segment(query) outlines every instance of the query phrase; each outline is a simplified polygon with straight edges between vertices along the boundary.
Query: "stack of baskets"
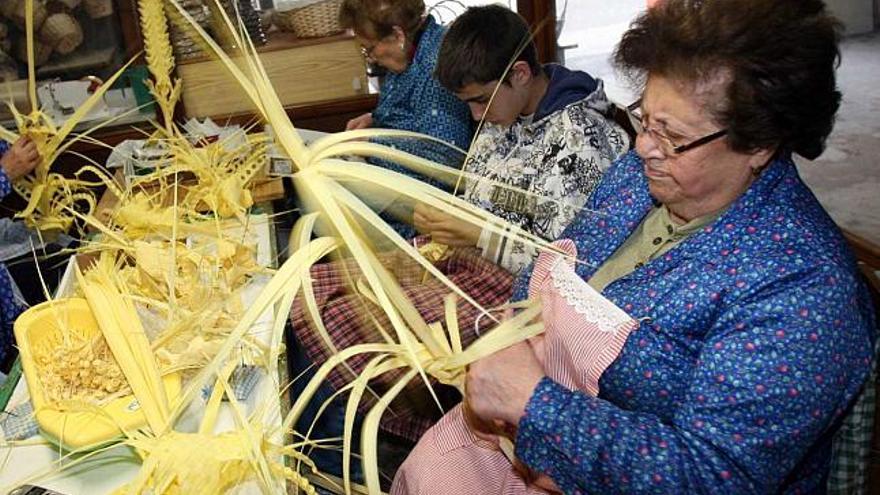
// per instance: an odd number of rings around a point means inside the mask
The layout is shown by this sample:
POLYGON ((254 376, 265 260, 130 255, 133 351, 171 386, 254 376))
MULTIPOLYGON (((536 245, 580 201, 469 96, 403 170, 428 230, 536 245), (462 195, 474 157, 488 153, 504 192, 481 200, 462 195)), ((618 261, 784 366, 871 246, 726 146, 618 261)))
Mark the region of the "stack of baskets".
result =
POLYGON ((252 42, 258 46, 266 44, 267 40, 266 35, 263 29, 259 15, 253 6, 251 0, 221 0, 220 3, 229 16, 233 18, 238 15, 252 42))
POLYGON ((338 20, 339 10, 343 0, 298 0, 286 10, 277 10, 272 21, 279 29, 291 32, 299 38, 310 38, 330 36, 344 31, 338 20))
MULTIPOLYGON (((175 56, 179 61, 192 59, 206 56, 202 46, 193 39, 190 34, 190 29, 186 23, 182 22, 168 22, 169 34, 172 44, 175 56)), ((209 30, 212 22, 212 15, 207 0, 181 0, 178 3, 203 30, 209 30)), ((168 12, 177 19, 182 20, 182 17, 174 9, 169 9, 168 12)))

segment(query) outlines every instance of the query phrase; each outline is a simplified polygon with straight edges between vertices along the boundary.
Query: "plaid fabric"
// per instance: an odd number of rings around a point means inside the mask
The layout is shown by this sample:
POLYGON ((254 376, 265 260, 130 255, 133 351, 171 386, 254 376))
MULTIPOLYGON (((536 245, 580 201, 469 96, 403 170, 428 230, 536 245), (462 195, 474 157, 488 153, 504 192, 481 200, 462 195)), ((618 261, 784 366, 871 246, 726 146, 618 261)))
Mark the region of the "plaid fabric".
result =
MULTIPOLYGON (((358 344, 384 341, 373 319, 390 335, 395 335, 391 325, 381 309, 359 294, 350 290, 349 280, 357 280, 360 274, 352 260, 313 266, 311 273, 316 300, 322 320, 338 350, 358 344)), ((436 265, 448 278, 484 308, 490 309, 505 303, 511 295, 513 277, 510 273, 486 260, 475 249, 457 250, 436 265)), ((403 252, 383 257, 379 260, 397 279, 405 292, 427 323, 445 320, 444 299, 451 291, 441 282, 432 278, 424 279, 424 270, 403 252)), ((384 430, 414 441, 434 422, 432 416, 437 409, 421 382, 415 383, 395 400, 381 424, 384 430)), ((308 316, 302 300, 297 298, 291 312, 292 329, 309 358, 316 363, 324 363, 330 355, 308 316)), ((460 298, 457 305, 463 345, 467 345, 476 338, 475 324, 480 311, 460 298)), ((328 377, 330 384, 337 390, 351 381, 353 377, 347 369, 339 365, 328 377)), ((371 386, 379 393, 401 376, 402 372, 390 373, 376 379, 371 386)), ((347 362, 355 373, 361 372, 373 355, 361 355, 351 359, 347 362)), ((372 396, 366 394, 361 406, 363 412, 374 404, 372 396)), ((493 320, 484 317, 478 320, 481 330, 487 329, 493 320)))
MULTIPOLYGON (((239 401, 246 401, 261 379, 263 372, 261 367, 252 365, 239 365, 233 372, 230 378, 229 383, 235 397, 239 401)), ((206 400, 213 394, 214 384, 202 388, 202 397, 206 400)), ((228 396, 224 396, 224 400, 229 400, 228 396)))
POLYGON ((863 391, 832 442, 832 455, 827 488, 827 494, 832 495, 860 495, 866 493, 867 485, 867 472, 873 431, 876 402, 877 371, 875 366, 863 391))
POLYGON ((8 411, 2 411, 2 419, 0 419, 0 429, 5 440, 10 441, 24 440, 33 437, 39 433, 38 425, 35 418, 33 407, 30 401, 26 401, 8 411))

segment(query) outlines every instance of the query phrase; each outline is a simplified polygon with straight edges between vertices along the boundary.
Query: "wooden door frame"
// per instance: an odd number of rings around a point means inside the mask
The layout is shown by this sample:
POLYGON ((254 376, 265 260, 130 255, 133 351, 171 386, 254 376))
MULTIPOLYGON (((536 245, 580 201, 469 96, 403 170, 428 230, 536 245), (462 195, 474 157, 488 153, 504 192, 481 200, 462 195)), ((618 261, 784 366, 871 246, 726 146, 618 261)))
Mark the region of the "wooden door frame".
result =
POLYGON ((534 29, 540 27, 534 37, 539 59, 542 63, 557 62, 556 17, 556 0, 517 0, 517 11, 529 24, 534 29))

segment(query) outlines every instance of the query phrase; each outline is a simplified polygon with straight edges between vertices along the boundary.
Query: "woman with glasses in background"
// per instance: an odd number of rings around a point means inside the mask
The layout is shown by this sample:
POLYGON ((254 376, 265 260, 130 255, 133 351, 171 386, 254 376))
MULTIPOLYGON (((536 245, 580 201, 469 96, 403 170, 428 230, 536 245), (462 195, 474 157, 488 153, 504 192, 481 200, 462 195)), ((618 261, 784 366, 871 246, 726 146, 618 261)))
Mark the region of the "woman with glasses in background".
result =
MULTIPOLYGON (((375 109, 349 121, 345 130, 376 128, 411 131, 427 135, 464 150, 468 149, 474 130, 468 107, 440 85, 434 75, 440 45, 446 29, 428 14, 423 0, 343 0, 339 14, 340 23, 344 28, 353 30, 367 63, 380 66, 387 72, 382 76, 378 103, 375 109)), ((446 146, 427 141, 414 141, 407 139, 389 139, 382 143, 455 168, 461 168, 464 155, 446 146)), ((414 237, 416 232, 411 226, 411 209, 386 203, 384 217, 404 238, 414 237)), ((449 188, 439 181, 415 173, 395 163, 376 159, 376 164, 414 177, 442 188, 449 188)))
POLYGON ((873 355, 874 317, 853 258, 839 230, 798 175, 793 154, 812 160, 821 154, 841 98, 835 84, 839 26, 820 0, 664 0, 635 20, 616 49, 615 64, 644 90, 640 101, 630 108, 639 130, 635 150, 612 165, 579 215, 562 235, 560 245, 580 262, 541 263, 520 277, 512 299, 523 299, 543 278, 554 280, 541 295, 572 305, 572 312, 544 313, 544 326, 555 331, 578 325, 583 331, 566 352, 544 353, 549 336, 507 348, 470 366, 466 390, 467 416, 458 407, 427 432, 398 473, 392 493, 424 494, 561 492, 568 493, 824 493, 833 436, 868 376, 873 355), (596 388, 572 387, 555 378, 560 365, 584 355, 601 356, 573 372, 594 375, 596 388), (616 349, 596 331, 621 314, 629 332, 616 349), (515 442, 515 465, 496 447, 498 431, 507 432, 515 442), (555 314, 579 315, 564 322, 555 314), (608 300, 618 307, 601 309, 608 300))
POLYGON ((375 127, 413 131, 427 134, 465 149, 469 146, 473 131, 468 107, 442 87, 433 76, 439 49, 445 29, 426 10, 424 0, 345 0, 340 9, 340 22, 343 27, 353 30, 362 52, 368 63, 380 66, 388 71, 382 80, 378 105, 374 111, 349 120, 347 130, 375 127))

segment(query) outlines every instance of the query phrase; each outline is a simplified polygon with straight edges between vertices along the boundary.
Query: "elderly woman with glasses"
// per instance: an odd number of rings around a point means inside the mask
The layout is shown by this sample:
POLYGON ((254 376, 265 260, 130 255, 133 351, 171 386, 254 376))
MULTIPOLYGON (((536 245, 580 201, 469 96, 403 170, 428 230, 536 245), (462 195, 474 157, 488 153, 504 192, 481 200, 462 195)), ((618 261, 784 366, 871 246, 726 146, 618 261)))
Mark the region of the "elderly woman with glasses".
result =
MULTIPOLYGON (((341 26, 353 30, 366 61, 385 69, 386 73, 382 78, 377 108, 349 121, 345 130, 376 128, 411 131, 427 135, 464 150, 469 148, 474 128, 467 105, 441 86, 434 76, 440 45, 446 30, 428 14, 423 0, 344 0, 340 8, 339 17, 341 26)), ((394 138, 378 140, 394 147, 454 168, 460 168, 465 155, 447 146, 431 141, 394 138)), ((411 225, 411 208, 389 202, 382 198, 374 198, 374 205, 394 229, 405 238, 413 238, 417 233, 411 225)), ((439 187, 449 189, 443 182, 419 174, 395 163, 383 160, 371 160, 376 164, 408 175, 439 187)))
POLYGON ((375 127, 414 131, 427 134, 467 150, 472 134, 472 124, 467 106, 440 85, 433 75, 442 38, 445 31, 426 11, 423 0, 343 0, 339 15, 341 26, 353 30, 366 60, 385 69, 388 73, 383 77, 378 105, 374 111, 349 120, 347 130, 375 127))
POLYGON ((874 342, 874 316, 843 236, 798 175, 793 154, 812 160, 821 154, 841 99, 835 83, 839 26, 819 0, 665 0, 640 16, 625 34, 614 55, 618 67, 644 89, 640 103, 632 107, 640 127, 635 151, 617 161, 603 178, 584 210, 561 236, 559 247, 581 261, 575 264, 550 252, 519 280, 514 299, 541 294, 546 336, 505 349, 474 364, 468 372, 466 414, 455 408, 422 438, 397 475, 392 493, 638 493, 822 493, 828 473, 832 438, 870 371, 874 342), (512 462, 503 452, 498 431, 513 440, 512 462), (558 334, 570 338, 559 347, 558 334))

